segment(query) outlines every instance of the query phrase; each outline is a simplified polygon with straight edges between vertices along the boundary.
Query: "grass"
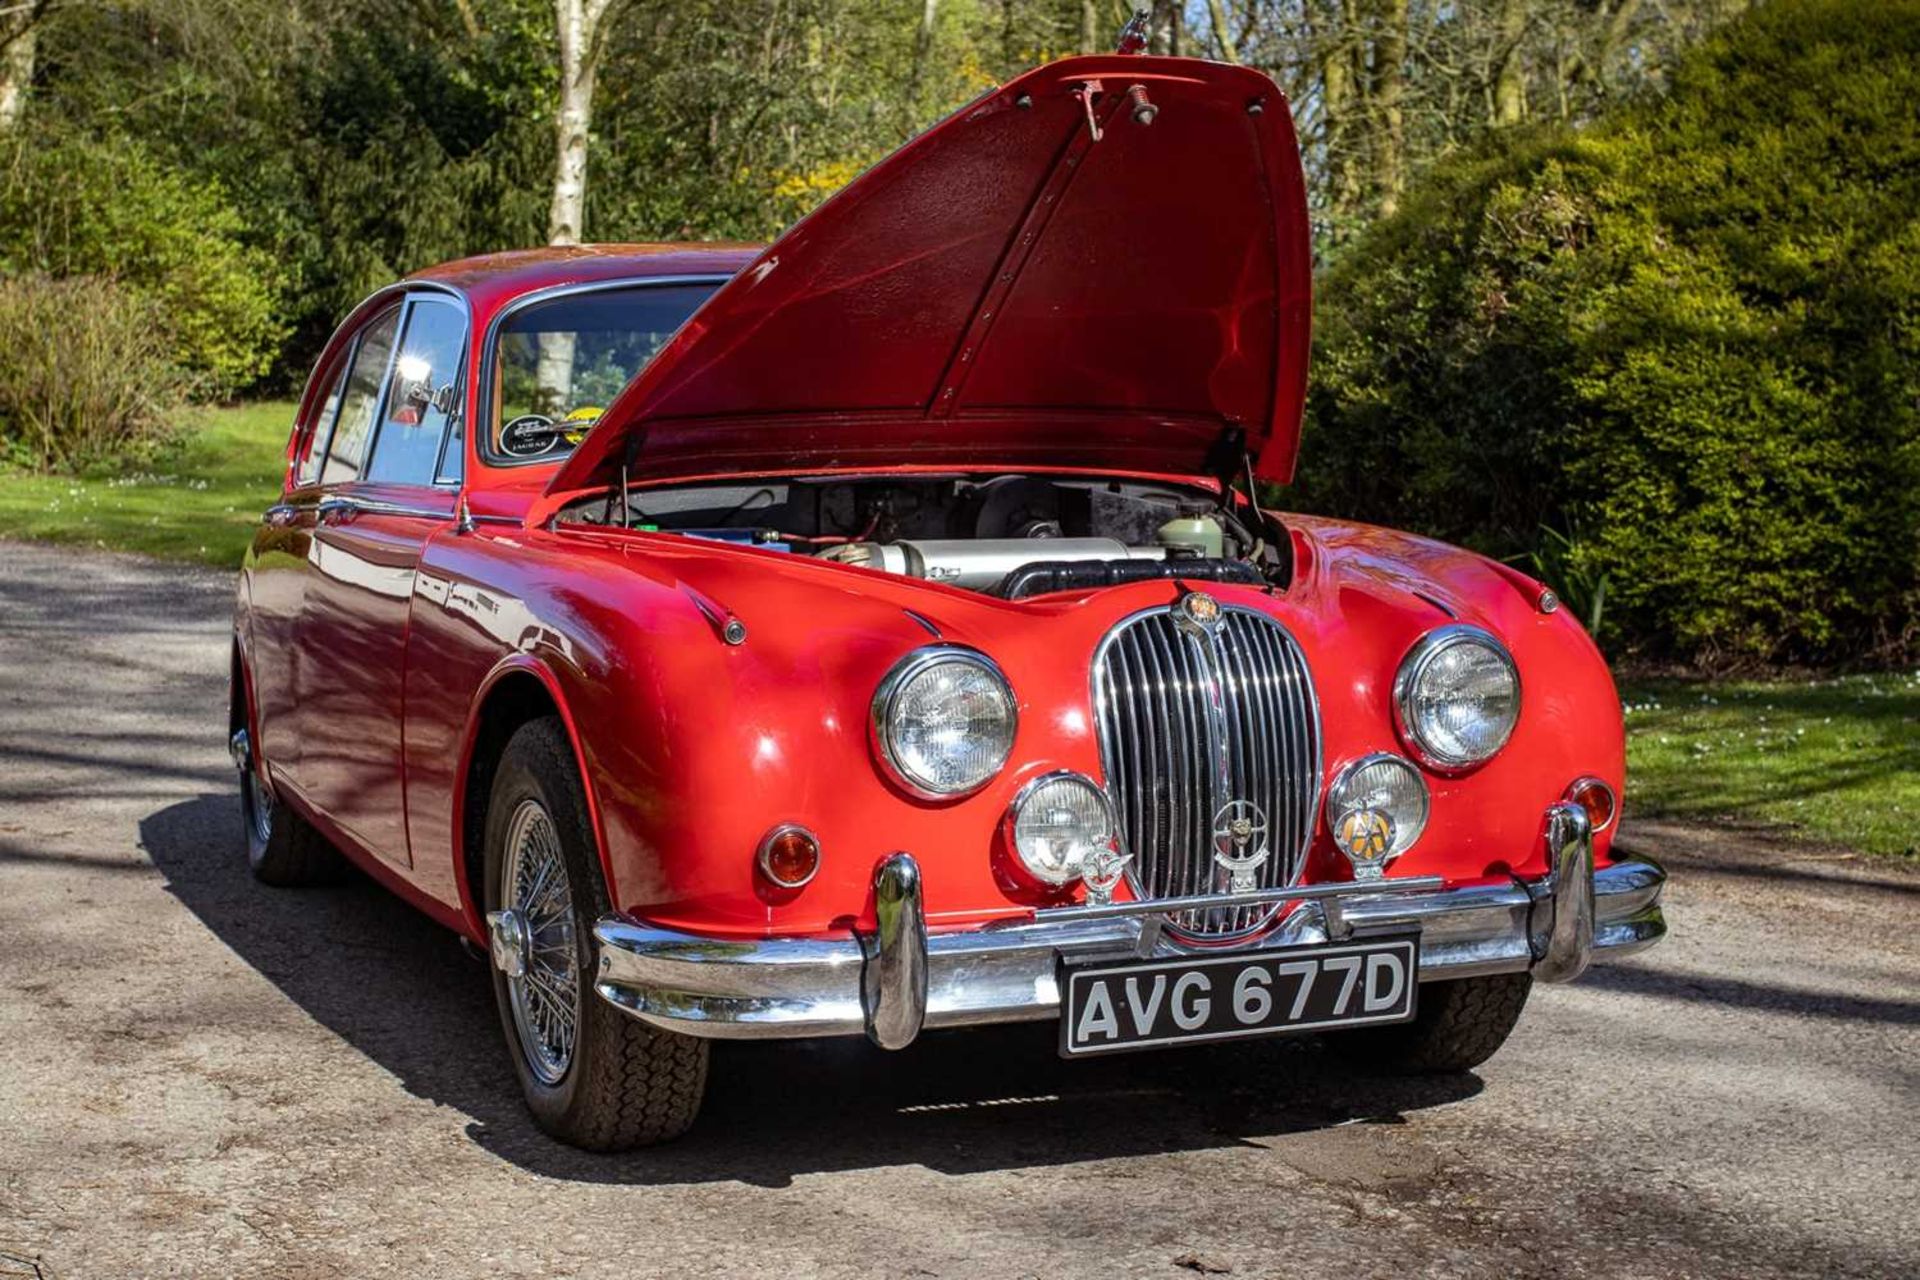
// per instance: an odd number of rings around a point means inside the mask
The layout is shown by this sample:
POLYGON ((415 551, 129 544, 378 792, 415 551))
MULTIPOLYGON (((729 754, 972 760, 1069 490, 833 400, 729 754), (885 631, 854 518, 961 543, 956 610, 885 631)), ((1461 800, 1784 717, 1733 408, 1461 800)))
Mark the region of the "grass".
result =
POLYGON ((1920 858, 1920 671, 1789 682, 1733 682, 1635 681, 1621 685, 1628 729, 1628 813, 1703 821, 1737 819, 1777 824, 1808 837, 1875 854, 1920 858))
POLYGON ((148 470, 125 474, 107 473, 81 478, 0 469, 0 535, 97 546, 226 567, 238 564, 263 511, 278 495, 283 453, 294 406, 289 402, 268 401, 199 411, 187 423, 183 439, 148 470))

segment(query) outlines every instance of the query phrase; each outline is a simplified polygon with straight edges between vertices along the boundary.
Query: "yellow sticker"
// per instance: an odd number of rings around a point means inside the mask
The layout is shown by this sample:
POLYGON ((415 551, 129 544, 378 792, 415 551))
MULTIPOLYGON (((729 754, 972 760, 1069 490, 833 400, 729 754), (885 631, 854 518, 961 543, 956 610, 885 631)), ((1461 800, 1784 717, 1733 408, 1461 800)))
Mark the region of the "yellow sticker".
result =
POLYGON ((1343 850, 1355 861, 1371 862, 1383 859, 1393 844, 1394 826, 1391 818, 1385 813, 1369 809, 1356 809, 1343 814, 1337 824, 1336 837, 1343 850))

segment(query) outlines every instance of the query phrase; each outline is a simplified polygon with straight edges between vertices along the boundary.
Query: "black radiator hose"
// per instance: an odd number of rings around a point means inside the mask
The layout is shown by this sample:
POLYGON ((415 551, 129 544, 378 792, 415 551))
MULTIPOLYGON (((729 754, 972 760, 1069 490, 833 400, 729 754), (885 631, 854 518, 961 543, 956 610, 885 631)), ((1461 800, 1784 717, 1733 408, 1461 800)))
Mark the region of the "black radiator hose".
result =
POLYGON ((1010 600, 1059 591, 1115 586, 1134 582, 1171 579, 1262 586, 1267 581, 1255 566, 1242 560, 1187 558, 1160 560, 1039 561, 1024 565, 1008 573, 994 589, 994 594, 1010 600))

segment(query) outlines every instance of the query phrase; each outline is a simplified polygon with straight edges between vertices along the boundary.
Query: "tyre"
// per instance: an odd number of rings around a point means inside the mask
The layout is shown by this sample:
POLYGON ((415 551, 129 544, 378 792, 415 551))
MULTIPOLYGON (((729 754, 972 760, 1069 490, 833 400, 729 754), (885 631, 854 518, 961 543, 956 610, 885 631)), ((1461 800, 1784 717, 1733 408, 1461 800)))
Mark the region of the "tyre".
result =
POLYGON ((277 801, 263 761, 257 758, 248 728, 239 728, 231 735, 230 750, 238 771, 242 815, 249 868, 256 881, 277 887, 309 887, 341 883, 349 868, 343 856, 302 816, 277 801))
POLYGON ((1393 1074, 1444 1074, 1464 1072, 1485 1062, 1503 1045, 1519 1019, 1533 982, 1530 973, 1516 973, 1421 984, 1416 1018, 1408 1023, 1358 1031, 1331 1038, 1339 1053, 1354 1064, 1375 1071, 1393 1074))
POLYGON ((561 1142, 594 1151, 623 1151, 676 1138, 693 1123, 705 1090, 709 1053, 706 1041, 652 1027, 614 1008, 591 990, 596 954, 591 925, 610 909, 573 752, 558 719, 546 718, 523 725, 510 739, 495 775, 485 825, 484 899, 491 933, 494 989, 503 1031, 530 1110, 540 1128, 561 1142))

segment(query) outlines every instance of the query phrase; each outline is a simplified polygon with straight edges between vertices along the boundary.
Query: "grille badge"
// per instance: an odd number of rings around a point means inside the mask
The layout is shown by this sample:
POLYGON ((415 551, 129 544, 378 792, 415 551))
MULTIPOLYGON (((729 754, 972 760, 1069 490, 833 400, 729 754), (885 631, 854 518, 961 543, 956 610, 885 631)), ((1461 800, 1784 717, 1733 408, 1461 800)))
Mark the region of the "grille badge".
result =
POLYGON ((1235 893, 1250 892, 1258 888, 1255 872, 1271 855, 1268 837, 1270 827, 1266 813, 1250 801, 1234 800, 1223 806, 1214 817, 1212 827, 1215 861, 1230 873, 1229 891, 1235 893))
POLYGON ((1177 606, 1176 621, 1182 629, 1197 635, 1210 635, 1218 629, 1221 618, 1221 611, 1218 601, 1212 596, 1202 592, 1189 592, 1181 598, 1177 606))

